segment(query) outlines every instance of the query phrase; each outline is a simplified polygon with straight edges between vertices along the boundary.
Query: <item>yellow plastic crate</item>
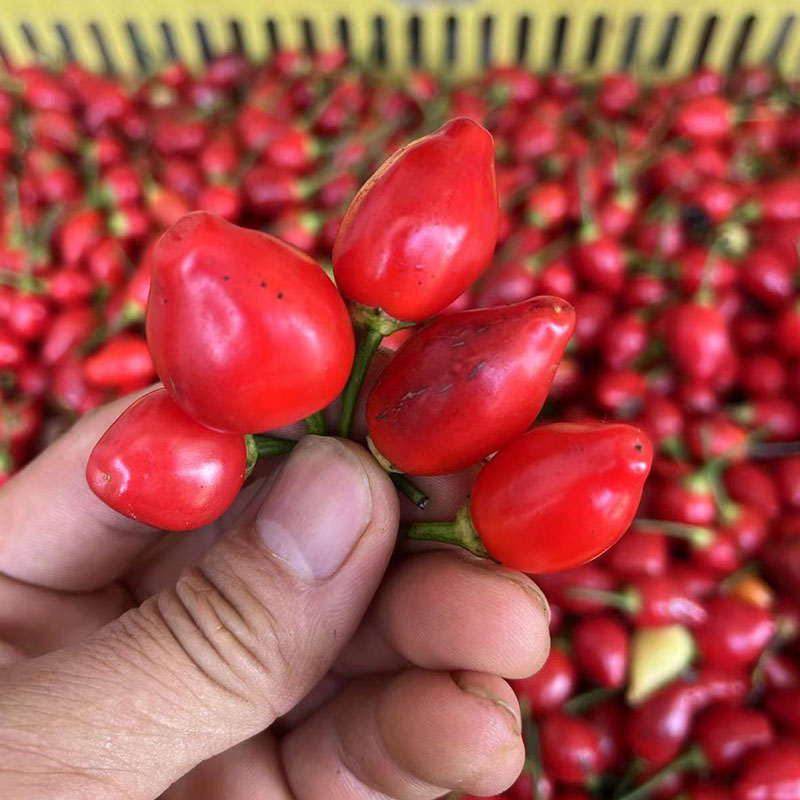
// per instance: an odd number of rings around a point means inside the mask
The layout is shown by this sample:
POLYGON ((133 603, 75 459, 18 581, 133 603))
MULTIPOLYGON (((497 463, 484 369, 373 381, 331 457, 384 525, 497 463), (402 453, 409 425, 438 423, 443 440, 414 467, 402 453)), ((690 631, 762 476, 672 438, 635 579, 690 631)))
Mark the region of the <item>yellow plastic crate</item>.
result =
POLYGON ((800 53, 800 6, 793 2, 678 0, 644 3, 638 0, 348 0, 70 0, 60 3, 49 0, 0 0, 0 49, 11 64, 44 59, 75 58, 97 70, 136 71, 171 54, 194 64, 236 46, 258 59, 281 47, 315 49, 343 46, 363 62, 395 73, 416 66, 462 74, 477 73, 488 64, 520 63, 541 71, 556 67, 582 75, 634 68, 643 77, 677 74, 705 64, 724 69, 742 63, 771 62, 790 75, 797 72, 800 53))

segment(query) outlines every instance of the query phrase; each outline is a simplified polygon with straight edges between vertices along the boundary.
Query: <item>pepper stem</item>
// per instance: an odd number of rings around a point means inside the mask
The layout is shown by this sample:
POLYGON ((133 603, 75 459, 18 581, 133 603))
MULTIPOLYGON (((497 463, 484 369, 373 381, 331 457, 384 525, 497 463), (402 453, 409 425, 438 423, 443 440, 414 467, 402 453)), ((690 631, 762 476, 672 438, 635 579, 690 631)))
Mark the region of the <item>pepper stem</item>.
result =
POLYGON ((636 590, 627 590, 620 592, 616 592, 593 588, 576 586, 565 590, 568 596, 575 599, 598 602, 627 613, 634 614, 639 610, 641 600, 636 590))
POLYGON ((350 375, 342 393, 342 407, 339 428, 339 435, 344 438, 349 437, 357 403, 366 373, 373 357, 378 349, 383 338, 400 329, 412 326, 412 323, 398 321, 379 309, 366 307, 357 303, 350 303, 350 313, 358 340, 356 352, 350 375))
POLYGON ((430 498, 410 480, 404 474, 392 472, 390 477, 396 488, 404 494, 415 506, 421 510, 426 508, 430 498))
POLYGON ((635 789, 619 798, 619 800, 642 800, 651 796, 651 794, 664 780, 672 775, 690 771, 698 771, 706 768, 708 761, 699 746, 693 746, 688 750, 635 789))
POLYGON ((704 549, 710 546, 714 542, 715 534, 711 528, 665 520, 647 519, 638 519, 633 522, 632 530, 639 532, 650 533, 655 532, 672 537, 687 540, 694 548, 704 549))
POLYGON ((298 442, 290 439, 285 439, 266 435, 256 434, 250 435, 258 458, 286 454, 292 451, 298 442))
POLYGON ((342 394, 342 408, 339 427, 339 435, 345 438, 349 436, 351 429, 356 405, 367 370, 372 359, 385 335, 370 327, 363 331, 358 344, 352 370, 342 394))
POLYGON ((565 703, 562 710, 567 714, 574 715, 580 714, 589 709, 605 701, 619 696, 619 690, 611 688, 599 687, 575 696, 565 703))
POLYGON ((405 538, 413 540, 432 541, 456 545, 465 549, 477 556, 487 558, 489 555, 472 523, 469 511, 469 500, 457 512, 455 519, 451 521, 429 522, 419 522, 401 528, 401 535, 405 538))
POLYGON ((327 431, 326 423, 322 411, 319 411, 305 418, 304 422, 307 433, 318 435, 326 435, 327 431))

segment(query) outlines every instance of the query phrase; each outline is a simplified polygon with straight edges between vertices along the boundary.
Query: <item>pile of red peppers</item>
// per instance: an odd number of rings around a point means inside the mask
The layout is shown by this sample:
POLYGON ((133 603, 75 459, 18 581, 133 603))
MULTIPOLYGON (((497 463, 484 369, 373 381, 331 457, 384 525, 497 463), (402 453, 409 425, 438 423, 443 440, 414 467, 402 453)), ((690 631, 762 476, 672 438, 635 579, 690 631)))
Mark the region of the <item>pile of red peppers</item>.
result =
POLYGON ((708 70, 648 86, 623 73, 585 84, 563 74, 538 76, 518 67, 494 67, 479 78, 452 84, 422 71, 389 82, 349 62, 345 53, 280 53, 264 66, 234 55, 214 59, 199 75, 171 62, 135 84, 87 73, 80 66, 11 68, 0 75, 0 481, 6 480, 83 413, 122 395, 139 394, 97 444, 86 468, 91 489, 118 511, 167 530, 193 530, 222 515, 257 462, 292 450, 300 421, 312 433, 351 436, 367 444, 409 503, 426 504, 417 477, 470 470, 476 479, 469 499, 454 520, 415 523, 402 536, 450 543, 534 575, 551 602, 552 652, 539 674, 513 683, 524 709, 527 756, 524 772, 504 796, 512 800, 800 800, 800 86, 760 66, 725 75, 708 70))

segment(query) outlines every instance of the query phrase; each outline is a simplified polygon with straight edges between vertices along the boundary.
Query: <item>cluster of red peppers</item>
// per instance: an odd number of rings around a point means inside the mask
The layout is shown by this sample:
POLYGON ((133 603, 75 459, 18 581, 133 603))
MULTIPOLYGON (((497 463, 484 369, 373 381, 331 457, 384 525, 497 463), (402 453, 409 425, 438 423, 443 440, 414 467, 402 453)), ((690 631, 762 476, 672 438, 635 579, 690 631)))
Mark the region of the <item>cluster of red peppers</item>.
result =
POLYGON ((678 799, 793 800, 800 797, 800 440, 800 161, 800 88, 759 67, 724 76, 710 70, 645 88, 629 75, 612 75, 586 86, 562 74, 539 77, 517 67, 495 67, 479 79, 446 86, 428 73, 412 73, 399 82, 378 81, 338 52, 310 56, 283 51, 267 65, 255 66, 235 55, 213 60, 200 76, 171 63, 133 87, 70 65, 59 71, 29 66, 4 73, 0 82, 0 469, 7 478, 77 416, 115 397, 163 383, 134 402, 97 444, 86 471, 89 484, 110 506, 153 526, 186 531, 216 519, 231 505, 256 460, 292 450, 284 427, 302 420, 310 432, 362 437, 412 502, 425 504, 414 477, 472 469, 477 475, 468 503, 453 520, 415 523, 404 536, 450 542, 535 575, 551 602, 554 645, 542 671, 514 685, 524 708, 529 758, 509 800, 678 799), (380 345, 394 353, 376 379, 364 377, 380 345))

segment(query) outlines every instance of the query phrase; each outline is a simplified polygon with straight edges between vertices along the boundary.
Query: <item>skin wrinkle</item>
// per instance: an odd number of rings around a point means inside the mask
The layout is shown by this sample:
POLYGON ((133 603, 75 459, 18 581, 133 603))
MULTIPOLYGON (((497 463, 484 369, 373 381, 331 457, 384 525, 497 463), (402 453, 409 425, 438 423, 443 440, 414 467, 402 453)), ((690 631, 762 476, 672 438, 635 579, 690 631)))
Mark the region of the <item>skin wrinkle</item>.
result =
POLYGON ((218 657, 238 679, 238 685, 230 687, 243 701, 247 701, 249 684, 253 676, 265 670, 251 643, 246 640, 251 630, 237 610, 219 590, 208 574, 199 566, 188 570, 176 584, 176 594, 181 600, 185 609, 218 657), (223 620, 223 616, 233 617, 232 622, 223 620))

